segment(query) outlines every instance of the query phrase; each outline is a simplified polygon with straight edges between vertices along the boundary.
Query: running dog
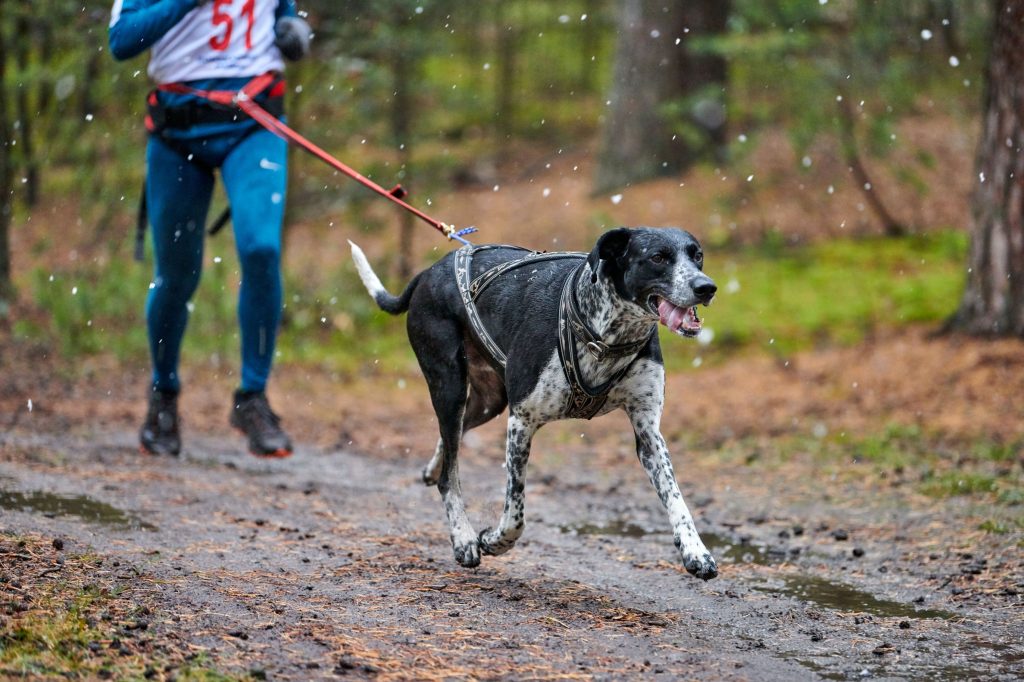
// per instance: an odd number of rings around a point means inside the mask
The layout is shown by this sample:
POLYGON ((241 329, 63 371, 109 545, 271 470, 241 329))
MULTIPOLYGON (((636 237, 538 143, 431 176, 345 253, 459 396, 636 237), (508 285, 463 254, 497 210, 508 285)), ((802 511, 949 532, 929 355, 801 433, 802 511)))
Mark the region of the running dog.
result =
POLYGON ((501 555, 512 548, 523 532, 525 471, 534 434, 544 423, 567 418, 591 418, 620 408, 626 411, 635 432, 637 454, 666 509, 685 569, 706 581, 717 576, 717 564, 701 540, 676 481, 665 440, 660 433, 665 377, 657 330, 658 322, 684 338, 696 336, 701 328, 696 305, 709 305, 718 287, 703 272, 702 247, 690 233, 677 229, 619 228, 603 233, 590 253, 538 253, 504 245, 465 246, 415 276, 399 297, 389 294, 357 245, 351 249, 360 278, 381 310, 397 315, 408 311, 407 332, 428 387, 441 432, 435 453, 423 472, 424 483, 438 486, 443 500, 456 561, 466 568, 479 565, 482 555, 501 555), (458 452, 463 434, 500 414, 509 406, 506 453, 507 485, 503 513, 497 527, 476 532, 467 517, 458 474, 458 452))

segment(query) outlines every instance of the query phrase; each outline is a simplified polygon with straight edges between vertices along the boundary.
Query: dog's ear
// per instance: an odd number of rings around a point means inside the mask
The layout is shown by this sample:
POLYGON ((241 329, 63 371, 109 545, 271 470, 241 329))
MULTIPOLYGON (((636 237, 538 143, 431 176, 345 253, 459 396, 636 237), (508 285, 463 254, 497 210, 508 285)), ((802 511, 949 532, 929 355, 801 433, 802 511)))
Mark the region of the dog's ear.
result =
POLYGON ((597 273, 600 261, 606 261, 613 264, 617 263, 619 258, 625 255, 631 235, 631 230, 621 227, 609 231, 603 234, 588 257, 588 261, 593 277, 597 273))

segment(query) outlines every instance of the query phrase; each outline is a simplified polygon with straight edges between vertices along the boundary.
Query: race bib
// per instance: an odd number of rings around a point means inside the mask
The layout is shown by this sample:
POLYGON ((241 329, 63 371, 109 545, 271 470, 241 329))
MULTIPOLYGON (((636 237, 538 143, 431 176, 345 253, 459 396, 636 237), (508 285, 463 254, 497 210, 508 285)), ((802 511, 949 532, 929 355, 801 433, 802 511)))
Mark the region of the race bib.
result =
POLYGON ((284 62, 279 50, 274 44, 275 13, 279 0, 211 0, 191 11, 153 46, 148 69, 149 77, 159 84, 223 77, 247 77, 273 70, 283 70, 284 62))

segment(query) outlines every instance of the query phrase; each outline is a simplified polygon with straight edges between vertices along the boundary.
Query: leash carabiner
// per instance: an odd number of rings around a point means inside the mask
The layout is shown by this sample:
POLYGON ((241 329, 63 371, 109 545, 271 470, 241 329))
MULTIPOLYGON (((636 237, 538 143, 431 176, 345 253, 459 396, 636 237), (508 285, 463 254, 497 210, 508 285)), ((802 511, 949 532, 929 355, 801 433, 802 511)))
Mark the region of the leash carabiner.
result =
POLYGON ((474 225, 457 231, 454 226, 446 223, 441 222, 439 227, 448 240, 456 240, 466 246, 472 246, 471 242, 463 238, 464 235, 473 233, 478 231, 474 225))

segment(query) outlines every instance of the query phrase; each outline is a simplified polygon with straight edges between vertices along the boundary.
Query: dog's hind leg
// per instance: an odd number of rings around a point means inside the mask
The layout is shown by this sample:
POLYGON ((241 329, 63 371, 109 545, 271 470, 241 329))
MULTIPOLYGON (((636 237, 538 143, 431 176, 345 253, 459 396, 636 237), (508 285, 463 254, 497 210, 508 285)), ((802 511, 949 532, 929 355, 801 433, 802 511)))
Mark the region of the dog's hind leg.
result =
POLYGON ((500 555, 511 549, 522 534, 525 526, 524 512, 525 494, 525 472, 530 452, 532 438, 541 424, 536 421, 513 410, 509 417, 506 450, 507 485, 503 513, 496 529, 487 528, 480 533, 479 540, 481 551, 488 555, 500 555))
MULTIPOLYGON (((462 434, 463 438, 467 432, 489 421, 504 410, 507 402, 503 394, 498 398, 492 397, 486 399, 481 391, 471 386, 469 392, 468 402, 463 420, 462 434)), ((439 439, 432 457, 422 471, 422 480, 425 485, 432 486, 437 485, 440 475, 443 458, 443 440, 439 439)))
MULTIPOLYGON (((471 430, 490 421, 502 413, 508 405, 508 397, 505 393, 505 388, 497 374, 488 368, 480 370, 481 365, 474 366, 474 358, 478 355, 469 347, 470 372, 469 379, 469 398, 466 404, 466 413, 462 420, 462 432, 463 438, 471 430)), ((422 476, 425 485, 436 485, 441 472, 441 459, 443 452, 443 441, 438 437, 433 456, 423 469, 422 476)))
POLYGON ((425 324, 409 325, 410 338, 427 383, 440 430, 441 464, 437 483, 444 505, 456 562, 463 566, 472 567, 479 565, 480 557, 477 536, 467 516, 458 473, 458 453, 463 427, 463 420, 466 407, 468 381, 467 363, 459 334, 454 324, 446 320, 431 319, 425 324))

